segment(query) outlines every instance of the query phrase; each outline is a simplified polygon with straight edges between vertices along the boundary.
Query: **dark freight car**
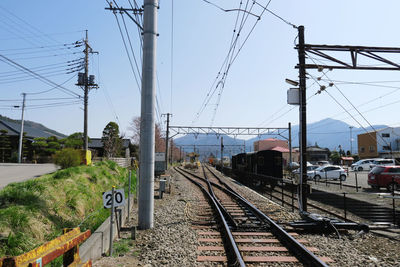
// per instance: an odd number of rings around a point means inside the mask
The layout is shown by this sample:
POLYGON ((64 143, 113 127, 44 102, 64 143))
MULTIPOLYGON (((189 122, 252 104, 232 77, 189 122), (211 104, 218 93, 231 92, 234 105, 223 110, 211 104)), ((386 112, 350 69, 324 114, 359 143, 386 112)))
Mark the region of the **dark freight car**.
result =
POLYGON ((235 170, 241 171, 245 171, 246 167, 246 153, 240 153, 236 155, 235 156, 236 166, 235 170))
POLYGON ((261 151, 248 153, 242 153, 232 156, 232 171, 236 174, 236 178, 240 181, 245 183, 254 185, 259 186, 263 186, 266 184, 274 185, 277 181, 277 179, 281 179, 283 176, 282 159, 282 153, 278 151, 270 150, 265 150, 261 151))
POLYGON ((256 174, 260 174, 274 177, 278 178, 282 178, 283 176, 282 159, 282 153, 278 151, 270 150, 265 150, 257 152, 257 156, 256 169, 256 174))

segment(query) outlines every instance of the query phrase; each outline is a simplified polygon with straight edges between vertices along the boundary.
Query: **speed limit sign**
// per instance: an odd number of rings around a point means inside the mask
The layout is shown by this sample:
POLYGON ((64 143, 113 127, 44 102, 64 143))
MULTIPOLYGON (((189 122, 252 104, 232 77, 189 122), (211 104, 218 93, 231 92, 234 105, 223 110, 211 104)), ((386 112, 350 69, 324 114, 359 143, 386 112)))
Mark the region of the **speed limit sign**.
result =
MULTIPOLYGON (((116 207, 121 206, 125 204, 125 198, 124 189, 115 189, 114 192, 114 207, 116 207)), ((108 191, 104 193, 103 194, 103 204, 104 208, 111 208, 112 204, 112 191, 108 191)))

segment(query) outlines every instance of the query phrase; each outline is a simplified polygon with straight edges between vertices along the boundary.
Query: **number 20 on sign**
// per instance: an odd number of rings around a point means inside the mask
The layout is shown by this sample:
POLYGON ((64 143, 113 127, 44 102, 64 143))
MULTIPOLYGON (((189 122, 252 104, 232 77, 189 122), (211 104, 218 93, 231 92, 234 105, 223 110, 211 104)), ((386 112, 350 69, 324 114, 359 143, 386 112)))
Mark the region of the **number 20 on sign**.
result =
MULTIPOLYGON (((125 198, 124 189, 115 189, 114 192, 114 207, 123 206, 125 202, 125 198)), ((112 191, 108 191, 104 193, 103 194, 103 204, 104 208, 111 208, 112 204, 112 191)))

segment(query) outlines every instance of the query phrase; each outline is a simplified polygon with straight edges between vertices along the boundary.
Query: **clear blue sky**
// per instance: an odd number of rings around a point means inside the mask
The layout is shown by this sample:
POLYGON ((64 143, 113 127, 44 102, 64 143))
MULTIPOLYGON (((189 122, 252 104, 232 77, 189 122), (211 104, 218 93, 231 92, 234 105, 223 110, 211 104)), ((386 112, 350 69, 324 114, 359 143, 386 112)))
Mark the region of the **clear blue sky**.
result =
MULTIPOLYGON (((61 44, 69 44, 84 38, 84 30, 88 29, 90 45, 100 54, 90 57, 90 73, 95 75, 101 88, 91 91, 89 101, 89 137, 100 137, 104 126, 110 121, 118 121, 122 131, 130 135, 127 128, 132 117, 140 115, 140 94, 132 74, 114 15, 104 9, 107 1, 49 0, 33 1, 23 0, 17 1, 3 0, 0 5, 0 53, 29 68, 48 66, 41 73, 50 79, 57 83, 64 83, 73 74, 62 74, 64 63, 82 56, 82 49, 54 50, 61 44), (38 46, 52 46, 36 50, 10 50, 38 46), (31 53, 39 50, 43 53, 31 53)), ((191 125, 228 51, 237 12, 226 13, 200 0, 174 0, 174 18, 173 81, 171 89, 171 1, 162 0, 159 11, 158 26, 159 33, 157 63, 159 81, 158 96, 161 113, 173 112, 172 125, 191 125)), ((246 42, 228 74, 213 125, 218 126, 285 127, 289 121, 298 124, 298 109, 286 104, 286 91, 290 86, 284 82, 285 78, 297 79, 297 51, 293 49, 297 31, 270 14, 265 13, 246 42)), ((400 47, 400 36, 398 32, 398 12, 400 5, 399 1, 324 1, 272 0, 268 8, 294 24, 305 26, 305 38, 307 43, 400 47)), ((370 123, 400 126, 398 111, 400 96, 400 77, 398 72, 334 70, 326 74, 333 80, 362 82, 383 81, 399 81, 387 83, 379 83, 393 88, 361 85, 337 84, 344 94, 363 114, 370 123)), ((76 103, 71 99, 38 102, 35 98, 62 98, 70 96, 58 90, 38 95, 28 95, 26 119, 35 121, 66 134, 83 130, 83 113, 81 104, 64 106, 76 103), (44 105, 55 102, 62 103, 56 107, 40 108, 44 105)), ((0 100, 21 99, 21 92, 31 93, 40 92, 52 87, 37 80, 15 81, 23 79, 23 74, 10 73, 16 69, 0 61, 0 100)), ((308 122, 314 122, 329 117, 343 120, 352 125, 359 127, 328 94, 322 93, 311 98, 308 103, 308 122)), ((213 97, 193 125, 210 126, 217 97, 213 97)), ((20 119, 20 110, 9 107, 21 103, 3 100, 0 104, 0 114, 16 119, 20 119)), ((125 16, 136 55, 139 55, 137 30, 133 23, 125 16)), ((240 1, 224 0, 214 0, 213 2, 226 9, 238 8, 240 1)), ((335 87, 327 89, 347 110, 351 107, 335 87)), ((239 42, 240 46, 256 18, 249 16, 239 42)), ((77 79, 73 78, 63 86, 82 95, 81 89, 74 85, 77 79)), ((314 94, 319 88, 314 85, 308 88, 308 96, 314 94)), ((122 0, 118 4, 128 8, 128 1, 122 0)), ((363 125, 368 126, 358 115, 356 119, 363 125)), ((309 71, 310 75, 321 76, 317 71, 309 71)), ((391 55, 392 60, 399 62, 399 56, 391 55)), ((260 9, 253 8, 254 12, 260 14, 260 9)), ((309 78, 308 86, 314 82, 309 78)))

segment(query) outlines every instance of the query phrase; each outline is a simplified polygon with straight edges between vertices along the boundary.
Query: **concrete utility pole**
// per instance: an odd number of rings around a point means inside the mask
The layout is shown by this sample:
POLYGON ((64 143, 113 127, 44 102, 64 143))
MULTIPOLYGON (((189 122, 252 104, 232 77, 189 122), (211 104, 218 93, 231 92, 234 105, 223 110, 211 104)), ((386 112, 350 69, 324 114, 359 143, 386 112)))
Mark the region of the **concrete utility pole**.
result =
POLYGON ((157 30, 157 16, 158 0, 144 0, 143 31, 143 53, 142 76, 141 105, 141 118, 140 151, 140 171, 139 200, 138 223, 140 229, 148 229, 153 227, 154 207, 154 159, 155 149, 154 145, 155 131, 155 101, 156 85, 155 81, 156 71, 156 52, 157 30))
POLYGON ((168 169, 168 148, 169 132, 169 124, 170 120, 169 119, 171 115, 172 117, 172 114, 170 113, 165 113, 167 114, 162 114, 162 116, 167 116, 167 123, 166 134, 165 151, 165 160, 166 164, 165 168, 168 169))
POLYGON ((88 149, 88 95, 89 91, 88 80, 88 72, 89 56, 88 58, 89 52, 88 36, 88 32, 86 29, 86 37, 84 42, 85 44, 85 48, 84 52, 85 56, 84 80, 84 145, 83 147, 86 152, 88 149))
POLYGON ((289 167, 291 170, 292 166, 292 147, 291 130, 291 124, 289 121, 288 126, 288 137, 289 153, 289 167))
POLYGON ((22 161, 22 151, 23 139, 24 121, 24 113, 25 103, 26 93, 22 93, 23 97, 22 108, 21 122, 20 135, 19 139, 18 156, 18 163, 21 163, 22 161))
POLYGON ((351 157, 353 153, 352 152, 352 140, 353 142, 352 137, 352 130, 353 126, 349 126, 350 130, 350 155, 351 157))
POLYGON ((88 32, 86 29, 86 36, 84 42, 85 49, 83 50, 85 56, 84 59, 84 73, 78 73, 78 81, 76 85, 81 87, 84 91, 84 116, 83 139, 83 148, 86 152, 88 149, 88 97, 89 91, 93 88, 98 88, 98 85, 94 81, 94 75, 89 75, 89 53, 99 53, 93 51, 89 44, 88 37, 88 32))
POLYGON ((221 169, 222 171, 223 163, 223 158, 224 148, 223 141, 223 137, 221 137, 221 169))
POLYGON ((299 188, 300 209, 307 212, 307 147, 307 137, 306 102, 306 80, 305 57, 305 49, 304 30, 304 26, 299 26, 298 29, 299 44, 298 45, 299 69, 299 91, 300 105, 299 109, 300 139, 300 175, 299 188))

